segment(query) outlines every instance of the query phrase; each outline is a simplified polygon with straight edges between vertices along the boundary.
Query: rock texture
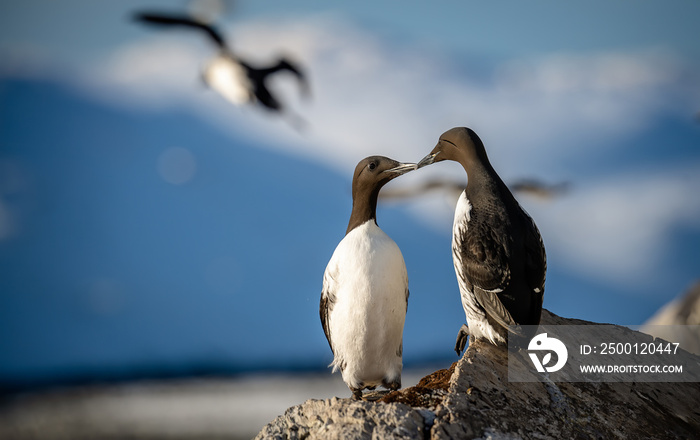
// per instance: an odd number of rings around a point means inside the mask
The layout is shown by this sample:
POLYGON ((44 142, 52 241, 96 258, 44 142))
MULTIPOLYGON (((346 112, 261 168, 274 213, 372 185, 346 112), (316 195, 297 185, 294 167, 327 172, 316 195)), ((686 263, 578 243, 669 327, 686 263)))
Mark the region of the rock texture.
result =
POLYGON ((288 409, 283 417, 277 418, 276 422, 266 426, 256 438, 286 438, 295 439, 316 438, 320 439, 377 438, 390 438, 423 439, 429 430, 421 413, 404 404, 380 404, 372 402, 333 398, 326 400, 310 400, 303 404, 288 409))
MULTIPOLYGON (((291 408, 262 429, 256 439, 379 439, 383 438, 420 439, 615 439, 639 439, 700 438, 700 383, 574 383, 534 382, 520 383, 508 382, 507 349, 476 341, 450 369, 438 371, 424 378, 414 387, 389 393, 377 402, 355 401, 348 399, 311 400, 291 408)), ((571 325, 595 324, 582 321, 561 318, 544 310, 542 324, 571 325)), ((683 356, 694 357, 693 362, 700 362, 700 358, 684 351, 683 356)), ((621 326, 620 331, 633 332, 621 326)))

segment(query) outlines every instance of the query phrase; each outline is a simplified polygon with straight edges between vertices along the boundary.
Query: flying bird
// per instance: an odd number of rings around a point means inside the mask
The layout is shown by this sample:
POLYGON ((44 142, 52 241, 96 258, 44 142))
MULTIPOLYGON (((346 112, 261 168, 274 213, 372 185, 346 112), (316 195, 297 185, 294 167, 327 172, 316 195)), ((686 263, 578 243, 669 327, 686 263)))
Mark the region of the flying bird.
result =
POLYGON ((381 199, 401 199, 414 197, 435 191, 443 191, 451 195, 454 193, 460 194, 464 187, 463 182, 456 180, 452 180, 437 178, 435 179, 427 180, 417 185, 410 187, 405 187, 388 189, 382 192, 380 196, 381 199))
POLYGON ((543 201, 550 201, 569 192, 571 187, 570 183, 565 181, 551 184, 546 183, 534 178, 526 178, 513 182, 511 182, 509 186, 513 192, 528 195, 543 201))
POLYGON ((435 148, 417 164, 419 168, 442 160, 452 160, 461 164, 468 175, 468 184, 460 196, 455 212, 452 244, 453 260, 467 323, 460 328, 455 346, 458 356, 464 348, 469 334, 474 338, 484 338, 496 345, 506 344, 509 332, 519 338, 527 337, 520 326, 539 324, 545 286, 546 268, 546 257, 544 245, 537 227, 532 219, 521 207, 493 168, 488 159, 483 143, 474 131, 468 128, 454 128, 442 134, 435 148))
MULTIPOLYGON (((380 196, 381 199, 399 199, 417 196, 433 191, 445 191, 458 197, 464 189, 464 184, 461 180, 441 179, 436 178, 426 181, 419 185, 413 187, 395 188, 383 191, 380 196)), ((552 184, 546 183, 534 178, 525 178, 512 182, 509 186, 512 192, 527 195, 545 201, 550 201, 568 192, 571 185, 567 182, 560 182, 552 184)))
POLYGON ((378 384, 392 391, 401 388, 402 356, 402 338, 409 294, 407 271, 401 251, 395 242, 377 226, 376 210, 379 191, 389 181, 416 168, 416 164, 406 164, 381 156, 371 156, 360 161, 355 169, 352 184, 353 205, 345 237, 338 244, 325 270, 320 305, 320 318, 324 332, 334 356, 332 364, 333 372, 340 370, 344 381, 351 391, 355 399, 361 399, 363 389, 374 389, 378 384))
POLYGON ((272 112, 283 113, 285 110, 283 105, 268 88, 267 80, 272 75, 279 72, 288 72, 296 77, 304 96, 309 96, 309 86, 305 75, 299 66, 285 58, 281 58, 271 65, 264 67, 256 67, 237 56, 227 44, 221 33, 211 25, 195 19, 185 16, 143 12, 134 14, 134 20, 148 24, 164 26, 184 27, 197 30, 206 35, 218 47, 218 53, 205 67, 202 74, 204 82, 211 88, 236 105, 255 103, 272 112))

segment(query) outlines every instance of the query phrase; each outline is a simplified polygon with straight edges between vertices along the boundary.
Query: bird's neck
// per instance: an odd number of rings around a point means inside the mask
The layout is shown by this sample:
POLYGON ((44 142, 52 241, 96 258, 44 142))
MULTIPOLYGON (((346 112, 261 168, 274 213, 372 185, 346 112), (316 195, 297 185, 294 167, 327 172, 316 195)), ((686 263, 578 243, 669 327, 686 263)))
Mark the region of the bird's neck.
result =
POLYGON ((348 226, 346 231, 346 235, 355 228, 371 220, 376 223, 376 212, 378 196, 379 191, 378 190, 353 196, 353 206, 348 226))
POLYGON ((475 161, 468 164, 462 164, 468 176, 467 190, 471 197, 477 197, 481 194, 491 194, 496 192, 500 192, 500 187, 504 185, 500 178, 488 161, 484 162, 480 161, 475 161))

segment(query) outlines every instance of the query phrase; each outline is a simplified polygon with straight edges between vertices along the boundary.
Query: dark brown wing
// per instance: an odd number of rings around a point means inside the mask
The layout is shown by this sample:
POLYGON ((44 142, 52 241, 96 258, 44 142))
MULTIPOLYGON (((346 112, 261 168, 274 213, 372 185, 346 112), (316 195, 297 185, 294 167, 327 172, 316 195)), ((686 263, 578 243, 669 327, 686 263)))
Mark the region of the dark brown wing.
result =
POLYGON ((485 291, 479 288, 474 288, 474 295, 478 302, 490 317, 503 327, 507 328, 510 326, 516 326, 517 324, 496 293, 485 291))
POLYGON ((266 107, 273 110, 282 110, 282 105, 272 94, 266 83, 267 77, 277 72, 286 71, 294 75, 297 79, 303 96, 308 97, 310 93, 310 89, 306 77, 298 66, 283 58, 278 61, 275 65, 264 68, 258 68, 251 66, 241 60, 241 64, 247 68, 249 77, 254 85, 254 92, 258 101, 266 107))
POLYGON ((488 222, 484 221, 477 212, 472 212, 469 222, 466 218, 458 221, 463 222, 462 227, 457 230, 455 255, 462 267, 462 271, 466 284, 471 290, 476 287, 486 291, 499 292, 506 288, 510 280, 510 271, 508 260, 510 245, 505 231, 497 230, 488 222))
POLYGON ((526 279, 533 296, 533 315, 531 321, 526 324, 533 325, 539 324, 539 318, 542 306, 545 287, 547 265, 545 247, 540 232, 532 219, 525 213, 530 223, 531 227, 527 228, 525 240, 526 262, 526 279))
POLYGON ((331 267, 329 266, 324 274, 323 285, 320 301, 319 311, 321 323, 327 340, 332 351, 335 355, 332 341, 329 322, 329 317, 335 303, 335 281, 331 273, 331 267))
POLYGON ((186 16, 172 15, 168 15, 156 13, 141 12, 134 14, 134 19, 142 22, 159 25, 172 25, 188 27, 198 29, 204 31, 220 48, 224 49, 226 48, 226 44, 222 36, 214 27, 186 16))
POLYGON ((502 221, 491 219, 486 220, 477 212, 470 212, 470 219, 465 218, 460 220, 461 224, 456 228, 455 245, 453 251, 457 261, 461 266, 457 272, 468 289, 485 313, 505 328, 517 324, 514 320, 499 297, 500 293, 506 289, 510 281, 510 270, 508 259, 511 244, 502 221))
POLYGON ((294 75, 302 85, 303 91, 308 94, 308 86, 307 82, 306 77, 301 68, 295 63, 285 58, 281 58, 275 65, 265 68, 258 69, 263 76, 269 75, 281 71, 287 71, 294 75))
POLYGON ((330 335, 330 331, 328 319, 330 310, 329 309, 333 304, 329 301, 329 297, 324 294, 322 294, 320 302, 320 306, 319 310, 321 322, 326 338, 333 353, 334 353, 333 347, 331 341, 330 335))

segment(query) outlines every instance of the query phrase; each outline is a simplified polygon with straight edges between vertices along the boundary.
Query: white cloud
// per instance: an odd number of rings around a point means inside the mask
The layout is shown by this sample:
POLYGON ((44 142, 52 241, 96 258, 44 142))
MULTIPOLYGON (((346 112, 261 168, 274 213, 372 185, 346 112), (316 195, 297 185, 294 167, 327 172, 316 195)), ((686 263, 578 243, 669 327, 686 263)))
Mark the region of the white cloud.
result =
POLYGON ((505 64, 500 71, 501 81, 508 83, 522 90, 533 90, 539 93, 552 94, 581 91, 611 93, 644 87, 653 87, 674 80, 678 74, 678 61, 663 50, 655 49, 636 54, 614 53, 586 55, 576 54, 556 54, 533 60, 519 60, 505 64))
POLYGON ((183 42, 181 38, 173 38, 172 34, 165 37, 156 37, 145 44, 140 44, 123 47, 110 54, 108 58, 97 66, 83 78, 83 84, 89 92, 112 103, 157 109, 175 106, 192 105, 197 99, 197 95, 204 91, 203 82, 198 83, 200 63, 206 54, 201 45, 195 44, 196 38, 191 42, 183 42), (198 90, 200 83, 202 87, 198 90))
POLYGON ((653 281, 672 279, 676 274, 664 264, 674 233, 684 229, 700 230, 700 200, 697 196, 697 190, 700 186, 700 163, 690 167, 669 169, 653 173, 632 173, 600 179, 585 183, 568 195, 555 202, 545 206, 535 206, 531 210, 545 238, 549 254, 575 270, 597 279, 602 279, 637 287, 653 281))
MULTIPOLYGON (((574 138, 593 141, 626 134, 644 126, 665 104, 681 73, 680 61, 659 48, 636 53, 558 54, 536 59, 513 60, 496 67, 490 81, 476 81, 451 67, 442 57, 384 43, 372 35, 334 17, 322 16, 310 19, 239 24, 230 37, 239 54, 262 64, 282 53, 304 62, 313 87, 313 102, 301 105, 293 82, 282 78, 275 85, 283 91, 283 99, 310 121, 309 130, 300 136, 284 124, 260 117, 260 113, 231 108, 230 104, 197 86, 200 66, 214 53, 214 47, 191 32, 157 34, 152 39, 122 48, 90 76, 108 84, 112 99, 133 99, 139 106, 189 103, 219 122, 225 130, 262 132, 279 147, 323 162, 345 172, 351 172, 358 159, 373 153, 392 155, 402 160, 421 157, 443 131, 456 125, 470 125, 484 136, 494 160, 502 160, 506 173, 514 171, 514 165, 536 168, 546 154, 549 162, 568 154, 561 145, 574 138)), ((678 104, 685 107, 693 100, 689 98, 678 104)))

